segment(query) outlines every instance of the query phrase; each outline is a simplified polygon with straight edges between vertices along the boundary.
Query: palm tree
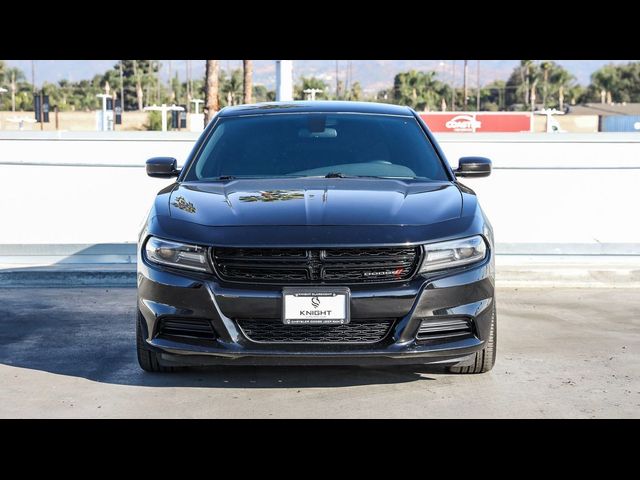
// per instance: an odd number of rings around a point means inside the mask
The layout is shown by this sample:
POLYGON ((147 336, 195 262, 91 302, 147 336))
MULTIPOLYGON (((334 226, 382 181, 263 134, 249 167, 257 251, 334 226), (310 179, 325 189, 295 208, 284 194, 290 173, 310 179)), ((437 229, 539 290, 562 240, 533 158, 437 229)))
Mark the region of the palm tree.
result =
POLYGON ((18 93, 18 83, 26 81, 24 74, 20 69, 14 67, 6 69, 5 74, 5 82, 9 80, 9 84, 11 93, 11 106, 12 112, 15 112, 16 106, 16 93, 18 93))
POLYGON ((361 84, 357 81, 352 84, 352 85, 348 94, 348 100, 358 101, 362 99, 362 89, 361 84))
POLYGON ((317 89, 322 91, 316 94, 316 99, 326 99, 328 98, 327 94, 329 87, 327 83, 321 79, 316 77, 300 77, 299 82, 294 88, 294 95, 296 100, 304 100, 306 96, 303 90, 310 89, 317 89))
POLYGON ((436 72, 432 71, 426 72, 412 70, 397 74, 394 79, 393 96, 395 102, 401 104, 406 105, 419 110, 436 110, 442 106, 442 98, 448 96, 450 92, 448 86, 436 79, 436 72))
POLYGON ((565 94, 570 93, 574 86, 575 77, 562 67, 554 64, 554 68, 550 75, 552 83, 557 88, 558 100, 558 105, 560 110, 564 110, 564 102, 565 94))
POLYGON ((605 99, 607 94, 611 96, 612 92, 616 96, 616 100, 619 101, 618 96, 621 81, 618 69, 614 65, 610 64, 603 67, 595 72, 591 76, 591 86, 598 91, 605 91, 605 99))
POLYGON ((68 98, 71 91, 71 85, 69 81, 65 79, 61 79, 58 83, 59 87, 59 93, 61 97, 61 103, 63 108, 66 108, 68 98))
POLYGON ((534 75, 535 67, 535 63, 531 60, 520 60, 520 66, 519 71, 521 79, 520 85, 518 87, 518 91, 523 97, 523 102, 525 106, 529 106, 530 94, 530 83, 534 82, 535 73, 534 75))
POLYGON ((246 104, 252 103, 252 60, 243 60, 243 96, 243 103, 246 104))
POLYGON ((553 65, 551 62, 544 61, 540 65, 540 69, 542 70, 543 84, 543 93, 542 98, 543 108, 546 108, 547 104, 548 87, 549 81, 549 72, 553 65))
POLYGON ((217 60, 206 60, 205 89, 205 95, 204 122, 206 126, 215 113, 219 108, 218 95, 219 81, 218 83, 219 65, 217 60))
POLYGON ((227 77, 224 70, 220 72, 218 85, 219 95, 224 101, 224 105, 235 105, 242 102, 243 94, 243 75, 240 69, 237 69, 230 72, 230 75, 227 77))
POLYGON ((143 93, 141 81, 141 76, 139 73, 137 66, 137 60, 133 60, 133 68, 136 85, 136 95, 138 108, 138 112, 143 110, 143 93))

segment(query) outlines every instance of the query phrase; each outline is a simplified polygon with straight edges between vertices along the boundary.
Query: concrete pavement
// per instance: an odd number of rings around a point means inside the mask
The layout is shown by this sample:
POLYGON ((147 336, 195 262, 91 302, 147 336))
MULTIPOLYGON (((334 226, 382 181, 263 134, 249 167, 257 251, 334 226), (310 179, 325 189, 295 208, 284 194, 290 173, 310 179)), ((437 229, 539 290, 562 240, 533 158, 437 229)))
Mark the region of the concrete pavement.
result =
POLYGON ((640 289, 499 288, 498 293, 498 365, 486 375, 458 376, 435 372, 419 367, 372 368, 321 367, 273 368, 237 367, 200 369, 174 374, 147 374, 138 369, 135 357, 133 319, 135 288, 0 288, 0 417, 84 417, 117 418, 130 417, 299 418, 312 417, 365 418, 396 417, 569 418, 640 417, 640 289))

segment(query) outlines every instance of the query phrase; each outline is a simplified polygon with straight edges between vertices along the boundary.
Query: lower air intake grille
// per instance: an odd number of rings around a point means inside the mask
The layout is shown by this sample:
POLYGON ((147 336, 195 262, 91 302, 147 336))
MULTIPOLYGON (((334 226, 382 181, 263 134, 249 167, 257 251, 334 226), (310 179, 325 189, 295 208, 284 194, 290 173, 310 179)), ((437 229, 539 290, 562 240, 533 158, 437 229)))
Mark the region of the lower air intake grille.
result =
POLYGON ((341 325, 284 325, 281 320, 271 319, 238 319, 238 323, 245 335, 252 341, 266 343, 351 343, 358 344, 379 342, 385 338, 394 322, 394 319, 376 319, 366 320, 352 319, 349 324, 341 325))
POLYGON ((180 337, 206 339, 215 339, 215 334, 210 321, 206 319, 190 318, 182 318, 173 317, 160 319, 159 323, 157 336, 162 337, 180 337))
POLYGON ((473 328, 472 323, 469 319, 463 318, 454 318, 452 319, 443 319, 423 320, 416 338, 419 340, 427 340, 463 336, 468 336, 473 334, 473 328))

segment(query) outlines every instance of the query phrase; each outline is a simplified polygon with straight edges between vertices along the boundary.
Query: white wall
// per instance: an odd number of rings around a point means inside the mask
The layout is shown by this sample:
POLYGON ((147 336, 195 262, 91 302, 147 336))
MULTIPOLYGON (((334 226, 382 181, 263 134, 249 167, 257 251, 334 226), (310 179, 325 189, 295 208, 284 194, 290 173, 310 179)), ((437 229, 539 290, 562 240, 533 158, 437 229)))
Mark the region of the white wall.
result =
POLYGON ((463 183, 475 190, 494 227, 497 239, 502 243, 584 243, 597 245, 603 243, 640 243, 640 188, 640 135, 636 134, 488 134, 480 135, 442 134, 438 139, 452 166, 456 168, 459 157, 467 155, 487 156, 493 160, 494 170, 490 177, 479 179, 463 179, 463 183))
MULTIPOLYGON (((602 244, 640 244, 640 192, 640 134, 440 134, 438 138, 454 169, 460 156, 477 155, 490 157, 494 163, 494 171, 490 178, 463 181, 479 194, 483 207, 493 223, 498 242, 512 249, 520 244, 524 253, 539 244, 549 245, 549 250, 558 253, 558 245, 587 244, 597 248, 602 244)), ((34 132, 5 132, 0 135, 0 176, 2 184, 0 247, 4 244, 87 244, 135 242, 137 233, 156 192, 171 182, 147 177, 144 171, 144 161, 151 156, 173 156, 183 163, 197 136, 191 133, 113 132, 106 134, 57 134, 34 132)))

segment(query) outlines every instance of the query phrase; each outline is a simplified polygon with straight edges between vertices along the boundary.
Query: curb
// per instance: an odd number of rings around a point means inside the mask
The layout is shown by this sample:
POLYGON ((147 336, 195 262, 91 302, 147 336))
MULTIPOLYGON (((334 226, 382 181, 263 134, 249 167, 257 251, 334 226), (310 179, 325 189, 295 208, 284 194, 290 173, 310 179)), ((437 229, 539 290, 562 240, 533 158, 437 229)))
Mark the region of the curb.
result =
MULTIPOLYGON (((539 267, 511 265, 507 267, 497 266, 496 286, 507 288, 630 288, 640 289, 640 271, 637 267, 581 265, 575 265, 570 268, 558 265, 539 267)), ((137 285, 136 264, 122 265, 110 265, 104 264, 87 266, 69 265, 65 266, 0 270, 0 288, 31 287, 71 288, 76 287, 133 287, 137 285)))
POLYGON ((136 287, 136 271, 56 271, 52 270, 48 271, 21 271, 0 272, 0 288, 25 287, 42 287, 63 288, 67 287, 71 288, 76 287, 136 287))

